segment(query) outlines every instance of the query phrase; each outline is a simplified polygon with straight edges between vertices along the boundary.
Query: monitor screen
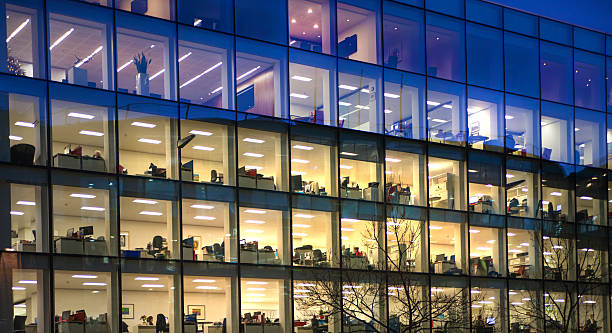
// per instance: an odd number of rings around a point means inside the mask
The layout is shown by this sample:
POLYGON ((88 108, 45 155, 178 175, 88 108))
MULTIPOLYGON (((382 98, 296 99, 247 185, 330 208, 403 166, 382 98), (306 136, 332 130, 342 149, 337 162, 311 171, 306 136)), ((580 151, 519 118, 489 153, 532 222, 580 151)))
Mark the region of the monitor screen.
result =
POLYGON ((493 317, 487 317, 486 320, 486 324, 489 325, 495 325, 495 318, 493 317))

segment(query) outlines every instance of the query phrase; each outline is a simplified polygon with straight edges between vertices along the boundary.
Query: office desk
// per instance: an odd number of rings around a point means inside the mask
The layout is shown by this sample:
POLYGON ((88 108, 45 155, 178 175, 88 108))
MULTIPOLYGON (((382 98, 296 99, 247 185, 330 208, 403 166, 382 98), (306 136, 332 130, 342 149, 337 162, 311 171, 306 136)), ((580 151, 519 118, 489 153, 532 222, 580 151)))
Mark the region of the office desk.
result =
POLYGON ((191 322, 189 323, 184 323, 183 329, 183 333, 196 333, 197 331, 197 326, 195 323, 191 322))
POLYGON ((87 322, 85 325, 85 333, 109 333, 111 332, 110 328, 107 323, 103 322, 87 322))
POLYGON ((108 254, 107 249, 107 245, 105 240, 91 240, 87 239, 89 240, 84 240, 83 243, 84 254, 89 255, 94 255, 105 256, 108 254))
POLYGON ((84 323, 82 322, 58 322, 60 323, 56 323, 58 333, 84 333, 84 323))
POLYGON ((145 326, 139 325, 135 327, 134 333, 156 333, 156 327, 154 326, 145 326))
POLYGON ((33 243, 23 243, 21 242, 14 245, 13 248, 15 251, 24 252, 36 252, 36 243, 32 242, 33 243))
POLYGON ((57 253, 68 254, 83 254, 83 241, 82 239, 62 237, 55 240, 55 249, 57 253))
POLYGON ((244 333, 283 333, 282 328, 279 324, 263 324, 265 325, 257 324, 245 324, 245 329, 244 333))
POLYGON ((221 326, 207 326, 205 330, 205 333, 222 333, 223 331, 223 327, 221 326))
POLYGON ((25 326, 25 333, 37 333, 37 324, 29 324, 25 326))

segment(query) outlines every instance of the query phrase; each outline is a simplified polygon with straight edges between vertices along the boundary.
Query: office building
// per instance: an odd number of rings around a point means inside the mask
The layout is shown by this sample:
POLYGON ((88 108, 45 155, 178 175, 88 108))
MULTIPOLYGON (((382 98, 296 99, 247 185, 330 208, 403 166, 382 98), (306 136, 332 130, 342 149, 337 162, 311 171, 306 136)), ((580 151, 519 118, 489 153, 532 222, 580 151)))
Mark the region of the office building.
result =
POLYGON ((408 329, 435 332, 610 332, 610 237, 612 144, 612 35, 475 0, 1 0, 0 61, 0 332, 157 332, 155 327, 172 333, 261 332, 403 332, 408 329))

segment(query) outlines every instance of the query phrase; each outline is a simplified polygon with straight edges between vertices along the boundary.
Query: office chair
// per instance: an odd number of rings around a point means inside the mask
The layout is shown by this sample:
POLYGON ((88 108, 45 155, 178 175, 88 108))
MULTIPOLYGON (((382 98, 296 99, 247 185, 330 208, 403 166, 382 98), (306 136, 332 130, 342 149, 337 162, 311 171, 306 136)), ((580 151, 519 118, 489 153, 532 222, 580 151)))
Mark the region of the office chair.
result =
POLYGON ((23 143, 14 145, 10 148, 11 162, 16 164, 23 165, 33 165, 33 163, 35 152, 35 147, 32 145, 23 143))
POLYGON ((169 329, 166 322, 165 316, 162 314, 158 314, 156 320, 156 333, 164 333, 169 332, 169 329))
POLYGON ((27 317, 25 316, 15 316, 13 326, 14 324, 14 333, 25 333, 25 322, 27 317))
POLYGON ((153 241, 152 239, 151 247, 148 252, 148 254, 155 256, 155 254, 160 253, 163 247, 163 242, 164 240, 162 236, 156 235, 158 236, 154 236, 153 241))
POLYGON ((219 173, 215 170, 211 170, 211 182, 214 183, 222 183, 223 181, 223 174, 219 173))
POLYGON ((219 243, 215 243, 214 245, 213 243, 213 252, 215 256, 216 259, 223 259, 224 253, 224 252, 220 244, 219 243))

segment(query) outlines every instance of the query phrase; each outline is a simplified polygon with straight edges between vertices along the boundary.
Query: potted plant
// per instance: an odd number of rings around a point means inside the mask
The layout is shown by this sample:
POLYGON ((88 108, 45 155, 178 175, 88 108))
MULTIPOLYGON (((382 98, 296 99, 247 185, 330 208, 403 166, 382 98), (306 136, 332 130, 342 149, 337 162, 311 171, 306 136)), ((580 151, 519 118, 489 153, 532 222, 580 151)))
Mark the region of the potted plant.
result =
POLYGON ((142 52, 132 59, 137 69, 136 84, 136 88, 137 94, 142 95, 149 96, 149 76, 147 72, 148 65, 151 63, 151 59, 147 59, 143 52, 142 52))
POLYGON ((87 63, 91 59, 88 59, 84 62, 81 63, 81 59, 77 56, 75 56, 76 59, 72 67, 67 70, 66 77, 68 83, 82 85, 88 85, 88 74, 86 69, 80 68, 83 64, 87 63))

